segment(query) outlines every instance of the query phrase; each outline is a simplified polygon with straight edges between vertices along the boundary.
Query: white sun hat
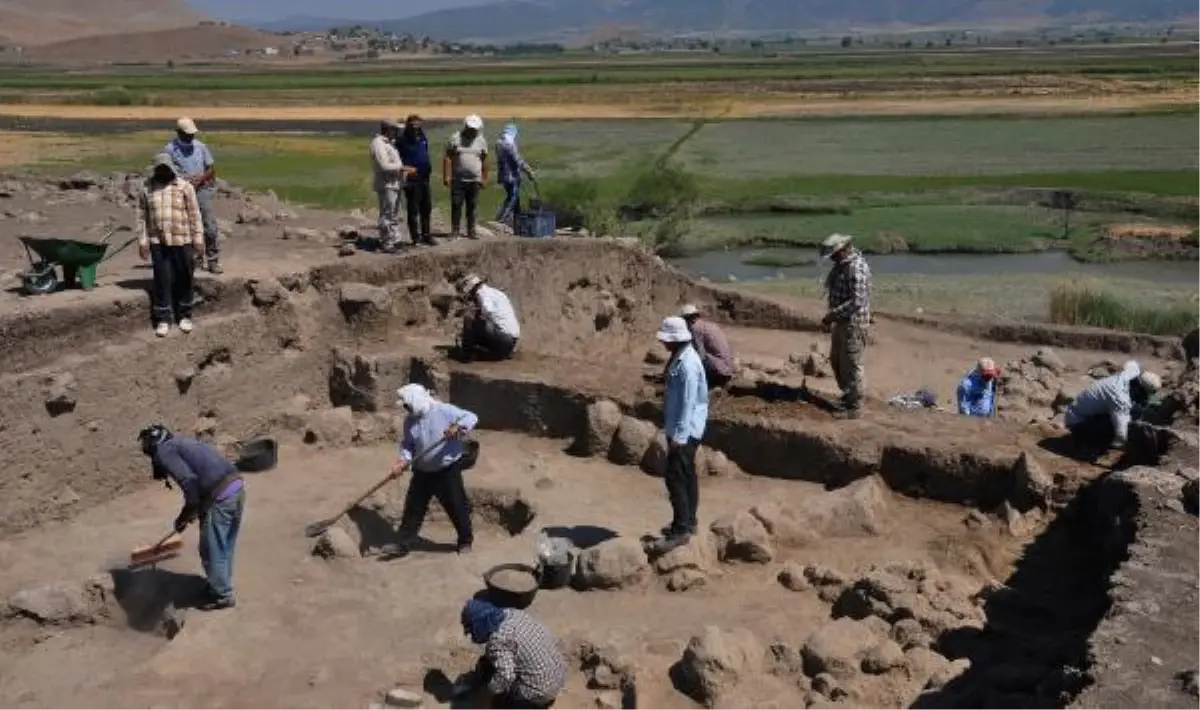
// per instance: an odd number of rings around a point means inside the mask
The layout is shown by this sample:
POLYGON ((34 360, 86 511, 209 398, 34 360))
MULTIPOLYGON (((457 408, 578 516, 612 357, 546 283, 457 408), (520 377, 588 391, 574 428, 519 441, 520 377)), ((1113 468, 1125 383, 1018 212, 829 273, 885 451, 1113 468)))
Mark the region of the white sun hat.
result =
POLYGON ((471 114, 466 117, 463 124, 468 128, 479 130, 483 128, 483 120, 478 114, 471 114))
POLYGON ((1143 372, 1138 378, 1139 383, 1148 393, 1153 394, 1162 388, 1162 381, 1160 376, 1151 372, 1143 372))
POLYGON ((689 304, 684 305, 681 309, 680 316, 685 318, 692 316, 699 315, 700 313, 699 309, 693 304, 689 304))
POLYGON ((194 135, 200 132, 196 124, 191 118, 183 117, 177 120, 176 126, 178 131, 188 135, 194 135))
POLYGON ((834 254, 849 245, 852 240, 852 236, 838 233, 832 234, 823 241, 821 247, 821 252, 826 255, 834 254))
POLYGON ((672 316, 664 319, 656 335, 657 339, 661 342, 668 343, 676 343, 689 342, 693 339, 686 322, 680 316, 672 316))

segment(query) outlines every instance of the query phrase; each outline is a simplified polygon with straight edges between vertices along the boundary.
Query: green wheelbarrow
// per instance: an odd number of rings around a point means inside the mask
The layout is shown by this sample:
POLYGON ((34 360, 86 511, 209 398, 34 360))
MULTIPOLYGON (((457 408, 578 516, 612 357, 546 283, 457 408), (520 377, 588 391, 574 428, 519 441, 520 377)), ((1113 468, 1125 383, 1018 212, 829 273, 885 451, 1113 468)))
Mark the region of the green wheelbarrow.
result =
POLYGON ((96 281, 96 269, 99 264, 114 256, 137 240, 133 237, 109 254, 107 241, 114 232, 110 232, 101 242, 92 242, 53 238, 19 237, 27 253, 30 265, 22 277, 22 289, 26 295, 37 295, 50 293, 62 286, 92 289, 96 281), (61 267, 63 274, 61 281, 56 270, 61 267))

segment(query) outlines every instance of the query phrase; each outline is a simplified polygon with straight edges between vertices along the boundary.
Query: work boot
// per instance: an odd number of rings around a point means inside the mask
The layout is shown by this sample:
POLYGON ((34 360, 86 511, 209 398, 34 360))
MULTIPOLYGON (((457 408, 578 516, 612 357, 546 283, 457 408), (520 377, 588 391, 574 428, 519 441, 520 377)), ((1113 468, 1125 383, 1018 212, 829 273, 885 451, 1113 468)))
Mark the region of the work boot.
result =
POLYGON ((655 541, 647 546, 647 552, 653 555, 658 556, 664 555, 686 544, 690 540, 691 534, 686 532, 672 534, 655 541))
POLYGON ((217 275, 224 273, 224 271, 219 262, 216 258, 209 258, 207 261, 207 269, 210 274, 217 275))
POLYGON ((198 605, 197 609, 204 611, 217 611, 232 608, 236 606, 236 601, 234 597, 230 596, 206 600, 198 605))
POLYGON ((439 241, 435 238, 429 235, 427 235, 423 238, 422 243, 427 246, 434 247, 439 245, 439 241))

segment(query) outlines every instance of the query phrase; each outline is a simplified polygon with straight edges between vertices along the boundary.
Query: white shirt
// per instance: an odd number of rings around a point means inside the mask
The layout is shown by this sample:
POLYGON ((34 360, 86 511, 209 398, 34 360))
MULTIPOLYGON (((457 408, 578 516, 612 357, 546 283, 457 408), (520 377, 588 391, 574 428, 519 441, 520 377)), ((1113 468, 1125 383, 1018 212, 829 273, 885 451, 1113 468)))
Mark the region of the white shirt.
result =
POLYGON ((1135 361, 1128 361, 1121 372, 1094 382, 1079 394, 1065 412, 1064 423, 1069 427, 1075 426, 1094 416, 1107 415, 1111 417, 1116 438, 1122 442, 1126 439, 1133 406, 1129 389, 1130 382, 1141 375, 1140 365, 1135 361))
POLYGON ((482 284, 478 289, 477 296, 481 311, 485 318, 503 333, 514 339, 518 339, 520 335, 520 327, 509 298, 501 291, 486 284, 482 284))
POLYGON ((370 154, 373 166, 374 178, 374 189, 377 191, 388 188, 399 188, 401 179, 397 171, 401 169, 403 165, 398 151, 391 140, 381 134, 375 136, 370 143, 370 154))

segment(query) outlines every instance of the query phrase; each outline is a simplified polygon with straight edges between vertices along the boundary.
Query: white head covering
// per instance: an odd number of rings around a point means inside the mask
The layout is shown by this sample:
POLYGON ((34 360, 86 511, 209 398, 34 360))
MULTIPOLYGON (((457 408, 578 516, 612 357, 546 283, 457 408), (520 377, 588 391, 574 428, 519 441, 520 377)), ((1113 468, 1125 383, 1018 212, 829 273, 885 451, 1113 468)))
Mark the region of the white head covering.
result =
POLYGON ((1150 372, 1143 372, 1138 378, 1138 382, 1148 394, 1153 394, 1157 392, 1161 389, 1162 385, 1161 377, 1154 373, 1150 372))
POLYGON ((689 342, 693 339, 687 324, 682 317, 676 316, 672 316, 664 319, 656 335, 657 339, 661 342, 668 343, 678 343, 689 342))
POLYGON ((419 384, 412 383, 403 386, 397 390, 399 399, 398 404, 404 404, 413 415, 418 417, 422 416, 430 410, 436 401, 425 387, 419 384))
POLYGON ((820 251, 824 255, 831 255, 848 246, 853 238, 849 235, 835 233, 823 240, 820 251))
POLYGON ((199 131, 197 125, 191 118, 183 117, 177 120, 176 126, 177 130, 187 135, 196 135, 199 131))
POLYGON ((682 317, 688 317, 701 314, 700 313, 699 309, 693 304, 688 303, 681 308, 680 315, 682 317))
POLYGON ((476 130, 482 129, 483 125, 483 120, 476 114, 471 114, 466 117, 464 121, 465 127, 476 130))

